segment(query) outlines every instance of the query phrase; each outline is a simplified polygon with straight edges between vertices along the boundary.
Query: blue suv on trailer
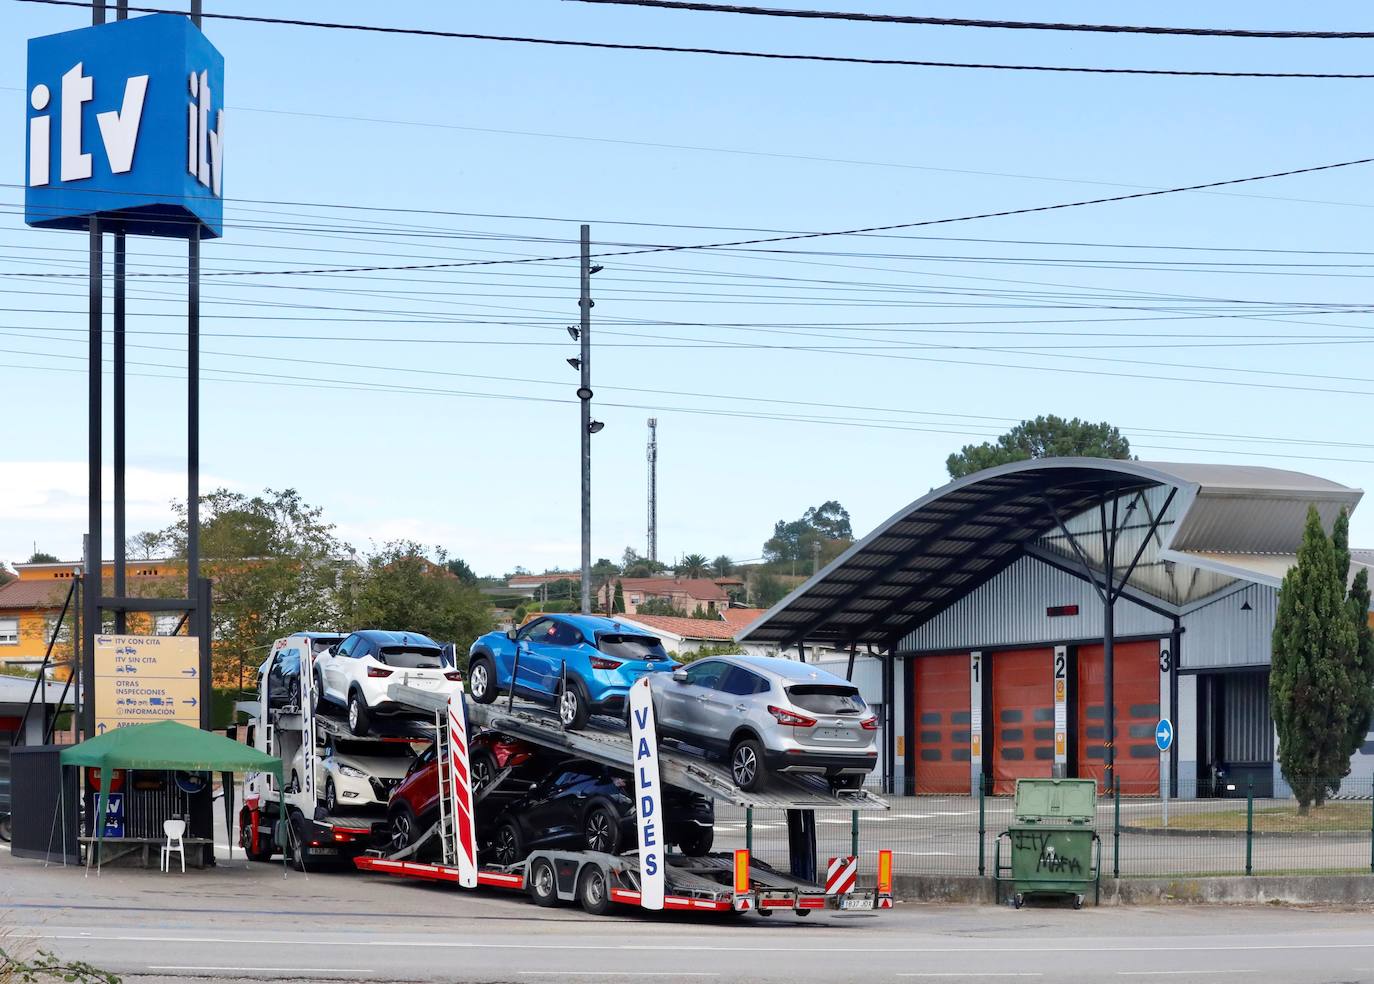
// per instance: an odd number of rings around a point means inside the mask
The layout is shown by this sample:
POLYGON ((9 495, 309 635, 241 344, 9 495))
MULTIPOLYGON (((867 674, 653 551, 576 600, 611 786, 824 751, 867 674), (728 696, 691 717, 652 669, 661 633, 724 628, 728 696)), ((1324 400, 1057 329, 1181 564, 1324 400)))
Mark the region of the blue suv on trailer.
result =
POLYGON ((471 694, 478 703, 492 703, 502 692, 554 704, 565 728, 582 728, 592 712, 622 717, 627 711, 629 687, 649 673, 670 672, 679 665, 669 657, 658 638, 608 617, 566 614, 551 614, 534 618, 516 630, 489 633, 479 638, 470 649, 468 679, 471 694))

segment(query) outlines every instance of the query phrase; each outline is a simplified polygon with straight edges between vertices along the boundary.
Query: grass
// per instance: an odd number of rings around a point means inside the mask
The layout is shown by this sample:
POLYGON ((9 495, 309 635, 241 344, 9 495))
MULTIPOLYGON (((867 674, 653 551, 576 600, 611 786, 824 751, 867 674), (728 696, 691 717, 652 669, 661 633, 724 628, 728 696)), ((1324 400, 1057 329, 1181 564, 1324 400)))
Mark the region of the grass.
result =
MULTIPOLYGON (((1338 802, 1314 808, 1308 816, 1299 816, 1295 806, 1255 808, 1254 813, 1254 831, 1262 833, 1346 832, 1367 833, 1371 830, 1371 804, 1338 802)), ((1242 806, 1237 808, 1202 811, 1187 810, 1175 813, 1169 819, 1168 829, 1205 831, 1242 832, 1246 831, 1246 809, 1242 806)), ((1140 828, 1163 829, 1162 816, 1133 819, 1129 825, 1140 828)))

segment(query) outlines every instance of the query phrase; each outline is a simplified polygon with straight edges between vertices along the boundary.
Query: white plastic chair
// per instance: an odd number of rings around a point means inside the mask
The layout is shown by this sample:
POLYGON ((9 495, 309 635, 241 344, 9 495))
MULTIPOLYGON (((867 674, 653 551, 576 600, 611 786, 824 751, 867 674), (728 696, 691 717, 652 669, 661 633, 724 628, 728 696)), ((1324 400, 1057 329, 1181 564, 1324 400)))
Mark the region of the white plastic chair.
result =
POLYGON ((170 871, 170 857, 173 852, 177 853, 180 857, 182 873, 185 873, 185 858, 183 837, 186 827, 186 821, 181 819, 164 820, 164 832, 167 838, 167 842, 161 849, 161 869, 164 873, 170 871))

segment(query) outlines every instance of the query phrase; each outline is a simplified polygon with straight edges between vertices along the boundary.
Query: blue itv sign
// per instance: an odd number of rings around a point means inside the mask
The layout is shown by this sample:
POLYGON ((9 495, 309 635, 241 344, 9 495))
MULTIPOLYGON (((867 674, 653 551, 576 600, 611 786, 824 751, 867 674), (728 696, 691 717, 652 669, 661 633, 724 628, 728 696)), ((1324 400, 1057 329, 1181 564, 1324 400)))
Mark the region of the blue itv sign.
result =
POLYGON ((184 15, 158 14, 32 39, 28 41, 27 132, 25 222, 39 228, 86 229, 90 218, 99 217, 109 231, 121 229, 135 234, 188 237, 199 227, 202 238, 219 237, 222 226, 224 94, 222 56, 184 15))

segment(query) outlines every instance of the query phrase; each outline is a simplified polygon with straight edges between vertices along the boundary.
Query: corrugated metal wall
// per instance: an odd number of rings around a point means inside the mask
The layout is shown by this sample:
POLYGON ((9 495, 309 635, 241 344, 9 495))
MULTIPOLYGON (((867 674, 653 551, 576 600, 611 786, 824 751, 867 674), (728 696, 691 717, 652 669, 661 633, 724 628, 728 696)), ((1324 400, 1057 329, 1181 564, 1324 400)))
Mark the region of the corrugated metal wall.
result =
POLYGON ((1226 762, 1254 763, 1269 762, 1273 754, 1273 725, 1270 714, 1268 675, 1263 673, 1225 674, 1222 701, 1224 705, 1223 724, 1223 752, 1226 762))
MULTIPOLYGON (((1031 557, 1022 557, 1005 571, 904 638, 898 648, 900 652, 944 651, 1094 639, 1103 636, 1102 602, 1090 584, 1031 557), (1079 615, 1048 618, 1046 607, 1078 604, 1079 615)), ((1172 621, 1123 598, 1116 603, 1115 630, 1117 637, 1158 634, 1167 635, 1172 629, 1172 621)))
POLYGON ((1271 637, 1275 621, 1277 605, 1277 590, 1267 586, 1253 584, 1182 616, 1183 636, 1181 650, 1181 666, 1186 669, 1193 669, 1269 665, 1271 656, 1271 637))

